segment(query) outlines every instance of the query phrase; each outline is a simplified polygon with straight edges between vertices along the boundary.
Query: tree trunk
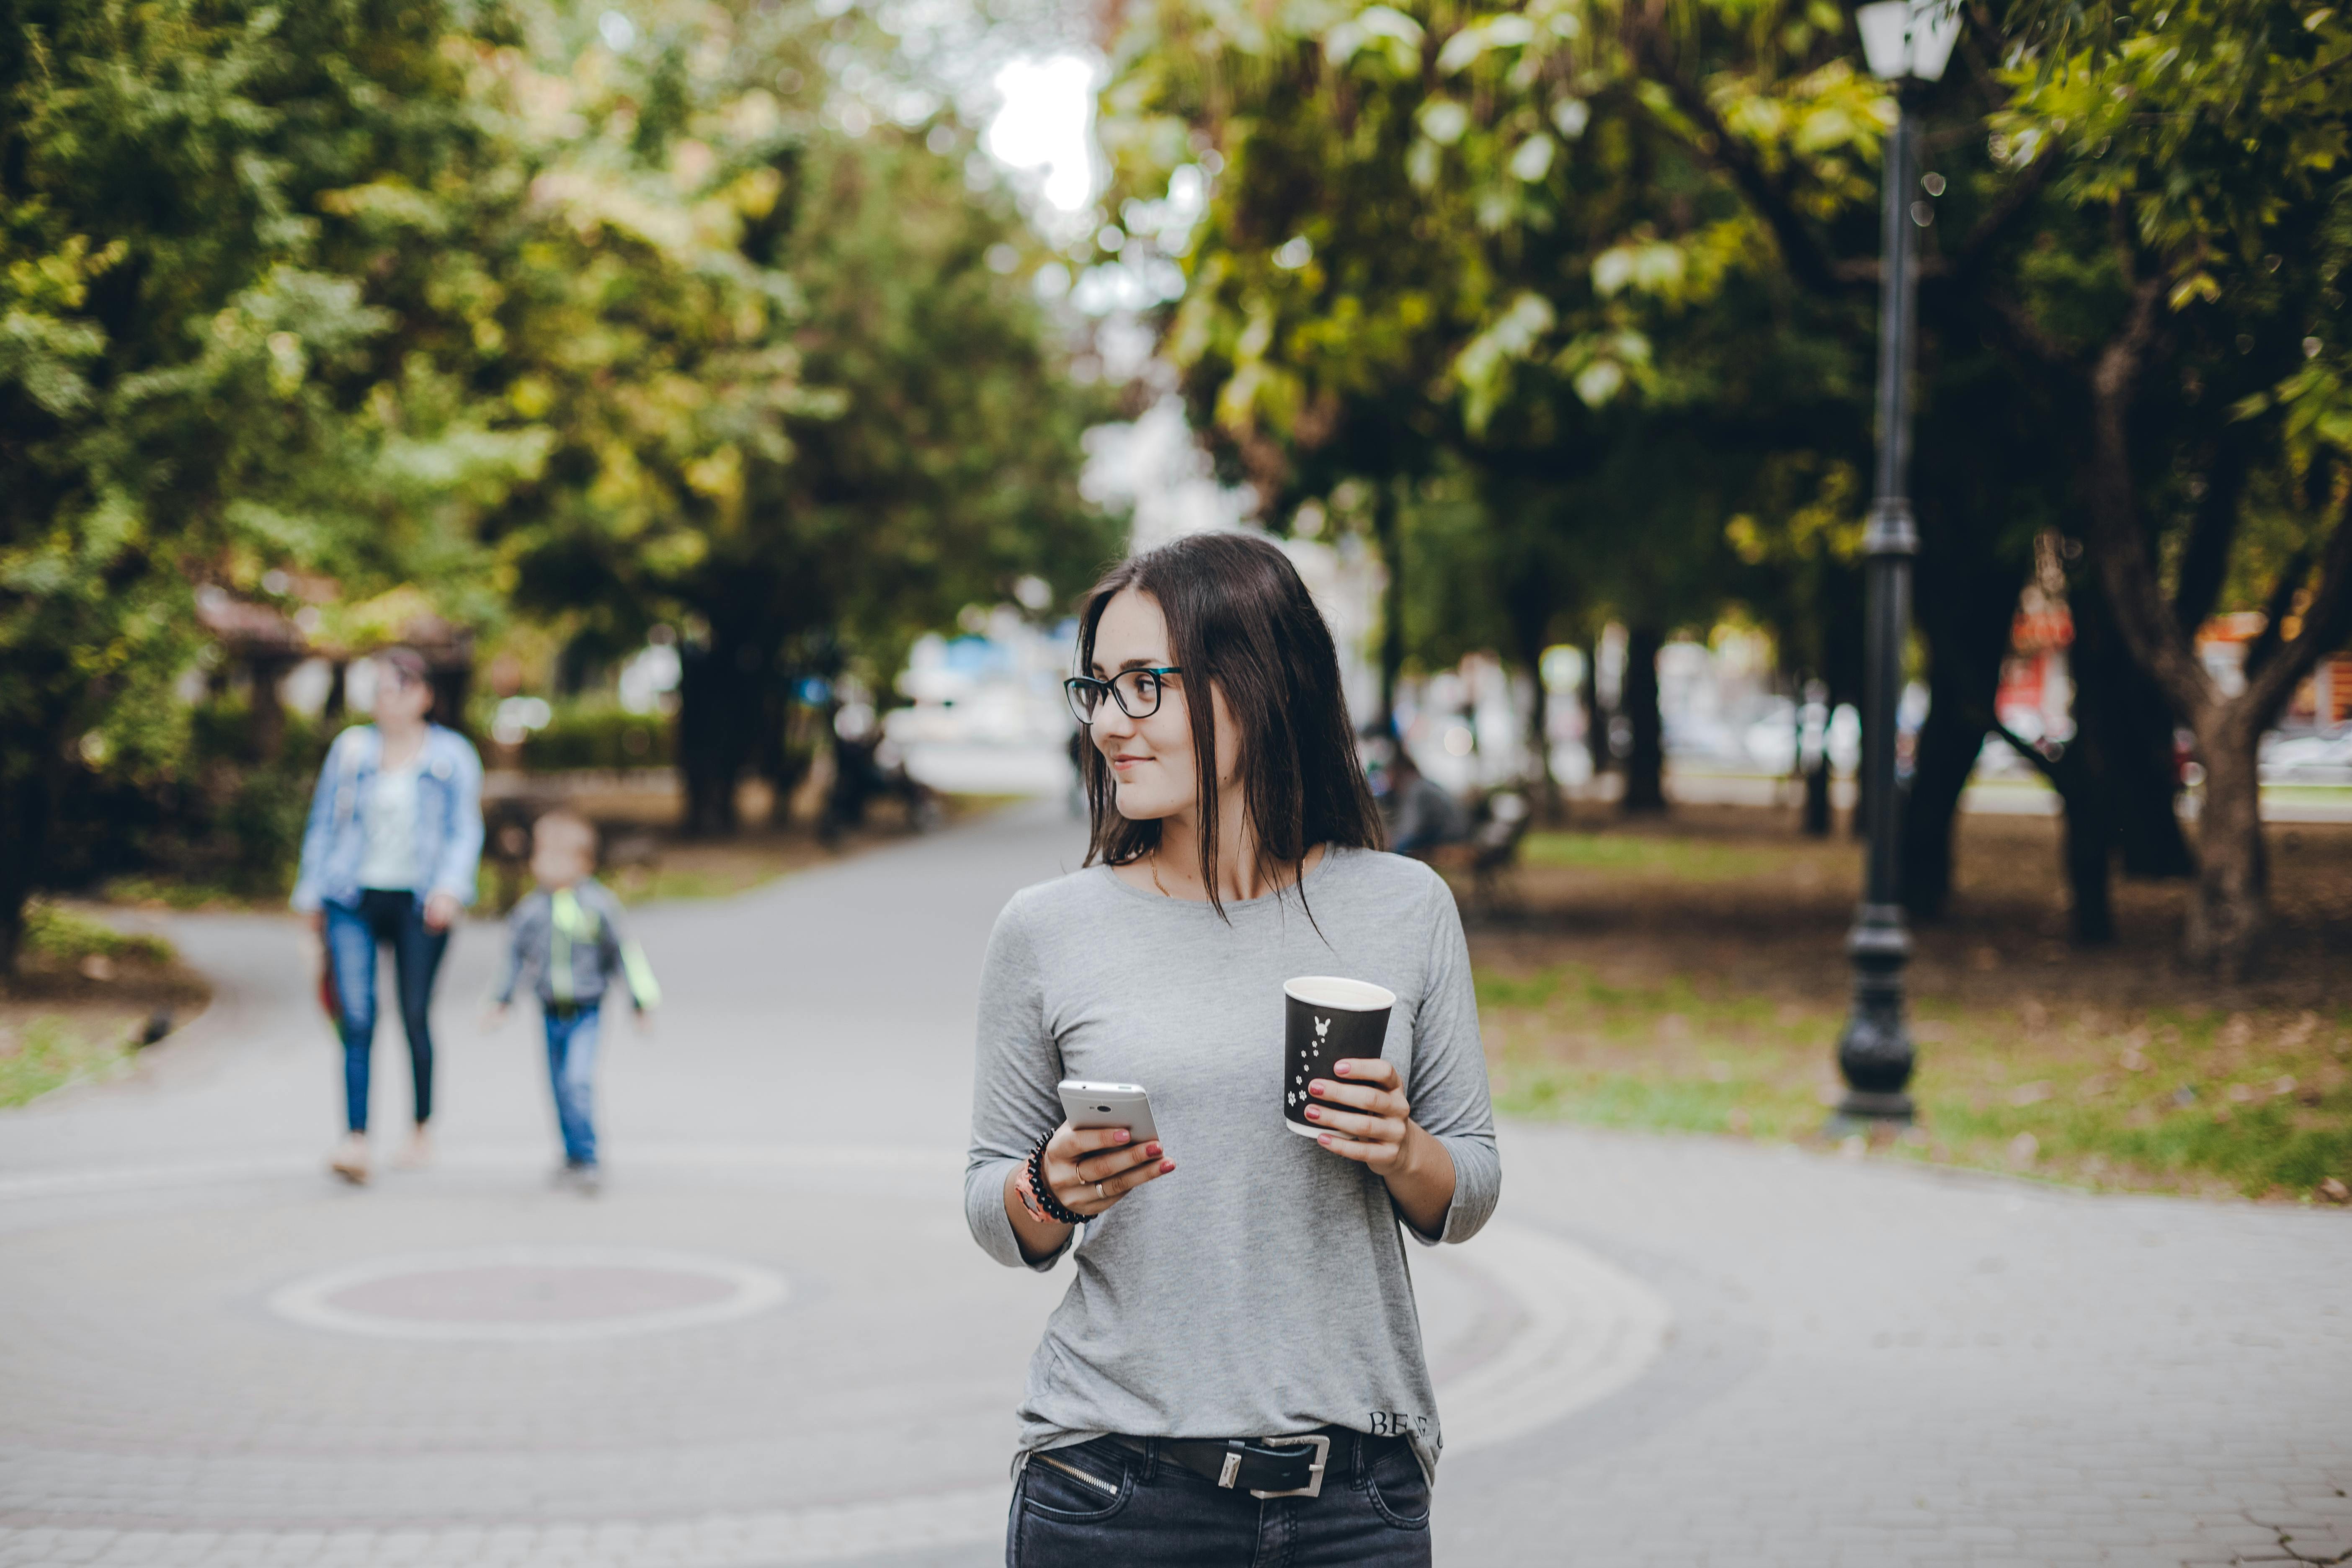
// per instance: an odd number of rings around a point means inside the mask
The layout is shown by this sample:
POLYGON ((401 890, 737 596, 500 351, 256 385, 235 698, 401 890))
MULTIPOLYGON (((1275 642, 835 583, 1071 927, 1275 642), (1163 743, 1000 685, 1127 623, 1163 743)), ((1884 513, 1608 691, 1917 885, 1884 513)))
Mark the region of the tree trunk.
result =
POLYGON ((1919 920, 1936 920, 1948 913, 1953 881, 1954 828, 1958 805, 1982 749, 1985 731, 1981 720, 1972 723, 1962 712, 1957 694, 1947 691, 1935 696, 1919 733, 1913 774, 1901 822, 1901 899, 1908 913, 1919 920))
POLYGON ((1398 738, 1395 696, 1404 657, 1404 578, 1397 481, 1380 482, 1375 488, 1374 532, 1385 572, 1380 662, 1381 727, 1382 734, 1393 740, 1398 738))
POLYGON ((54 795, 51 779, 56 768, 46 760, 58 754, 58 741, 53 737, 27 741, 26 753, 0 765, 0 990, 14 975, 22 940, 25 905, 39 883, 41 850, 47 841, 54 795))
POLYGON ((768 657, 756 642, 714 625, 706 646, 682 647, 678 746, 678 763, 685 798, 686 832, 694 837, 725 837, 739 831, 736 786, 757 755, 761 717, 760 697, 768 657))
POLYGON ((1916 920, 1939 919, 1950 907, 1956 815, 1993 718, 2003 663, 2010 652, 2021 588, 2032 567, 2032 552, 2000 553, 2001 531, 1990 514, 1993 504, 1983 493, 1954 484, 1919 507, 1920 549, 1918 581, 1935 587, 1916 596, 1916 623, 1926 648, 1930 706, 1916 740, 1913 772, 1901 818, 1902 903, 1916 920))
POLYGON ((1545 823, 1558 822, 1561 809, 1560 793, 1552 765, 1549 742, 1549 695, 1543 681, 1539 656, 1530 673, 1531 692, 1527 738, 1532 762, 1528 778, 1538 796, 1537 805, 1545 823))
POLYGON ((1598 674, 1600 639, 1596 637, 1584 649, 1583 676, 1580 685, 1580 696, 1585 721, 1585 741, 1591 777, 1597 780, 1608 771, 1612 761, 1609 741, 1609 724, 1601 701, 1598 674))
POLYGON ((1530 591, 1511 595, 1511 616, 1519 662, 1531 684, 1526 741, 1531 762, 1527 779, 1538 796, 1535 804, 1546 822, 1557 821, 1560 809, 1559 791, 1551 763, 1548 734, 1549 694, 1544 682, 1542 658, 1550 619, 1549 606, 1530 591))
POLYGON ((2191 962, 2214 968, 2229 980, 2243 980, 2253 968, 2267 921, 2267 881, 2259 805, 2258 725, 2244 721, 2238 703, 2199 730, 2199 749, 2204 772, 2199 824, 2198 876, 2188 914, 2185 948, 2191 962))
POLYGON ((2077 946, 2108 945, 2116 939, 2111 897, 2114 825, 2095 786, 2065 802, 2063 857, 2069 890, 2072 939, 2077 946))
POLYGON ((248 743, 250 761, 265 765, 275 762, 282 750, 288 722, 278 686, 296 660, 257 657, 249 666, 250 687, 248 743))
POLYGON ((2053 763, 2042 763, 2042 771, 2061 797, 2063 816, 2062 865, 2068 887, 2072 941, 2078 946, 2099 946, 2112 942, 2115 937, 2112 900, 2113 868, 2116 835, 2113 791, 2105 773, 2105 757, 2095 747, 2084 745, 2079 736, 2053 763))
POLYGON ((1664 637, 1656 627, 1643 626, 1629 630, 1626 666, 1622 686, 1622 706, 1629 722, 1631 742, 1625 766, 1625 785, 1620 806, 1627 815, 1663 812, 1668 804, 1663 789, 1664 753, 1657 659, 1664 637))
POLYGON ((1829 837, 1833 826, 1832 769, 1825 742, 1811 758, 1803 760, 1803 799, 1801 812, 1801 830, 1808 837, 1829 837))
POLYGON ((2173 707, 2126 647, 2104 584, 2088 574, 2070 588, 2069 598, 2075 635, 2068 663, 2076 689, 2073 710, 2077 731, 2075 744, 2091 746, 2098 752, 2098 776, 2110 802, 2108 820, 2122 851, 2122 867, 2127 876, 2152 879, 2181 878, 2192 874, 2196 861, 2179 823, 2173 707))
POLYGON ((768 825, 780 830, 791 826, 793 796, 807 774, 814 757, 814 741, 803 742, 793 734, 795 671, 788 668, 781 669, 762 684, 759 698, 761 722, 758 768, 772 792, 768 825))

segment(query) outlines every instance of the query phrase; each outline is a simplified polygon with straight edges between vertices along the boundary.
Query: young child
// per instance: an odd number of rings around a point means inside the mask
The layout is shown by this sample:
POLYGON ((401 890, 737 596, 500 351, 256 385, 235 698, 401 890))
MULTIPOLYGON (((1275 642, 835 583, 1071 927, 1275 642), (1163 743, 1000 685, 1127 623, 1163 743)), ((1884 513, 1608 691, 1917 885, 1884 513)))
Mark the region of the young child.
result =
POLYGON ((503 1021, 523 972, 533 972, 536 994, 543 1010, 551 1080, 565 1158, 557 1178, 592 1194, 601 1183, 592 1110, 592 1091, 602 1002, 610 980, 624 977, 642 1026, 659 1000, 658 987, 640 948, 623 932, 621 908, 613 894, 591 878, 598 842, 593 826, 575 813, 559 808, 541 816, 533 825, 530 868, 539 889, 522 900, 510 918, 510 955, 489 1016, 492 1026, 503 1021))

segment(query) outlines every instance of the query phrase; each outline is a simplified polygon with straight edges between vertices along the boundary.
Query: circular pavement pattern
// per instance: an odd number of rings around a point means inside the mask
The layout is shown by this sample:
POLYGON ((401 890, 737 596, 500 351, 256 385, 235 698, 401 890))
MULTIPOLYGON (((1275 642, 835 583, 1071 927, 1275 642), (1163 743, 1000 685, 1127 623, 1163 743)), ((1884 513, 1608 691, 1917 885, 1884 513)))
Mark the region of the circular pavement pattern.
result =
MULTIPOLYGON (((110 1568, 772 1568, 920 1552, 927 1562, 984 1562, 1003 1528, 1012 1411, 1039 1324, 1062 1286, 975 1258, 961 1216, 959 1158, 899 1148, 675 1145, 637 1148, 624 1179, 589 1204, 530 1183, 536 1150, 476 1149, 361 1195, 322 1183, 310 1161, 252 1162, 0 1180, 0 1568, 65 1563, 110 1568)), ((1499 1219, 1471 1247, 1415 1255, 1413 1274, 1451 1454, 1491 1446, 1561 1419, 1638 1377, 1665 1340, 1667 1308, 1651 1289, 1564 1238, 1499 1219)))
POLYGON ((785 1300, 789 1289, 782 1275, 756 1266, 718 1257, 630 1247, 508 1246, 383 1258, 297 1280, 272 1294, 267 1305, 278 1316, 307 1326, 352 1333, 418 1340, 560 1342, 614 1338, 709 1325, 751 1316, 785 1300))

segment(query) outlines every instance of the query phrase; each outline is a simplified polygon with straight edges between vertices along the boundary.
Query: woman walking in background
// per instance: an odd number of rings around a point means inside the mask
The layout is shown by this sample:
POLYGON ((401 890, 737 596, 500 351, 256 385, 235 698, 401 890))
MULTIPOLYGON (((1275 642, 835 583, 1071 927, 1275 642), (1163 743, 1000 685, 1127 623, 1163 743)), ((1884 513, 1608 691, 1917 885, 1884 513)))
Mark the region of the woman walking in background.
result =
POLYGON ((349 727, 332 742, 314 792, 292 903, 324 939, 344 1053, 347 1133, 330 1158, 331 1169, 356 1184, 369 1177, 368 1116, 379 943, 393 948, 400 1014, 410 1053, 414 1113, 412 1133, 398 1163, 415 1167, 429 1158, 433 1057, 429 1016, 434 985, 453 923, 474 900, 484 831, 480 805, 482 768, 472 744, 454 731, 428 721, 434 700, 425 659, 412 649, 395 648, 375 656, 378 680, 372 724, 349 727))
POLYGON ((1235 534, 1201 534, 1122 563, 1087 601, 1070 704, 1086 731, 1092 843, 1087 869, 1016 894, 992 932, 983 974, 966 1217, 980 1245, 1004 1265, 1050 1270, 1079 1234, 1074 1279, 1030 1367, 1007 1551, 1011 1568, 1193 1568, 1277 1562, 1290 1568, 1418 1568, 1430 1563, 1430 1484, 1442 1442, 1402 1241, 1463 1241, 1485 1225, 1501 1182, 1466 948, 1451 890, 1424 865, 1380 851, 1381 827, 1353 747, 1332 639, 1295 569, 1271 543, 1235 534), (1393 994, 1379 1054, 1332 1061, 1285 1097, 1286 982, 1339 975, 1393 994), (1072 1128, 1056 1089, 1063 1079, 1133 1083, 1146 1089, 1157 1134, 1072 1128))

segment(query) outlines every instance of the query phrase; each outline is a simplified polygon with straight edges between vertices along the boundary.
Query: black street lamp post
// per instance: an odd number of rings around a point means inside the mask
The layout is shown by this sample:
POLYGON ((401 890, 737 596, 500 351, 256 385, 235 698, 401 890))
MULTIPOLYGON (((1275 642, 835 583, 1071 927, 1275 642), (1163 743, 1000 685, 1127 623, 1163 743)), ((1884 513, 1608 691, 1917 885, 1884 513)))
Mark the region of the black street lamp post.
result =
POLYGON ((1881 322, 1877 405, 1878 441, 1874 502, 1865 529, 1866 626, 1862 806, 1867 815, 1868 844, 1864 900, 1846 942, 1853 977, 1852 1012, 1838 1043, 1838 1064, 1847 1089, 1836 1111, 1842 1122, 1909 1121, 1915 1109, 1906 1090, 1916 1058, 1906 1018, 1905 973, 1913 949, 1899 898, 1899 799, 1896 774, 1897 715, 1917 535, 1907 491, 1916 289, 1912 237, 1933 214, 1916 195, 1917 128, 1911 106, 1912 83, 1939 79, 1957 35, 1958 16, 1944 0, 1880 0, 1858 8, 1857 20, 1871 71, 1895 86, 1898 117, 1885 151, 1881 322))

